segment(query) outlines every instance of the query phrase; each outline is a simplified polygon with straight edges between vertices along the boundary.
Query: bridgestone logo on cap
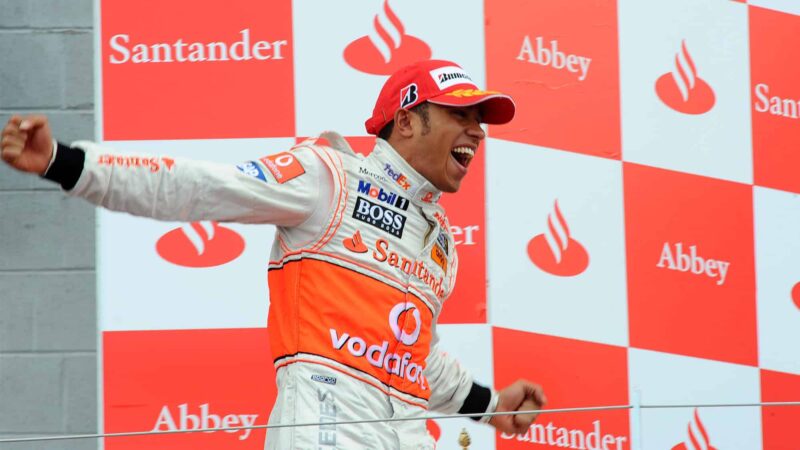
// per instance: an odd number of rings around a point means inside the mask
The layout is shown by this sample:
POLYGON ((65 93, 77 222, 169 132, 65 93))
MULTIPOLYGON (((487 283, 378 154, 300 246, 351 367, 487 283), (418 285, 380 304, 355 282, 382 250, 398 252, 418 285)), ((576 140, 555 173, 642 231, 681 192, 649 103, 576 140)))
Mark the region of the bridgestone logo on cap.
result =
POLYGON ((475 86, 470 76, 460 68, 456 66, 448 66, 429 71, 432 77, 440 90, 442 90, 458 84, 469 84, 475 86))

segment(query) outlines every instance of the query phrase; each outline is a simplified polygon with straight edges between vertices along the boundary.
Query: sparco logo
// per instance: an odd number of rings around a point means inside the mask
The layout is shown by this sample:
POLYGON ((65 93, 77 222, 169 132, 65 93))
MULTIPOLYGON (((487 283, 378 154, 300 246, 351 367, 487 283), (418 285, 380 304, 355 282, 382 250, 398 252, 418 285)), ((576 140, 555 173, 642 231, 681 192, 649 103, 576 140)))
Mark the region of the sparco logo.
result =
POLYGON ((130 35, 126 34, 116 34, 110 38, 109 45, 112 50, 108 59, 111 64, 173 63, 173 62, 184 63, 228 61, 248 61, 253 59, 262 61, 271 59, 278 60, 284 59, 282 48, 288 45, 288 40, 277 40, 272 42, 261 40, 251 43, 250 29, 244 29, 239 32, 240 38, 232 42, 228 41, 194 42, 188 43, 179 38, 173 42, 141 43, 132 43, 130 35))
POLYGON ((368 200, 358 196, 352 217, 389 233, 398 238, 402 238, 406 217, 394 211, 373 203, 368 200))
POLYGON ((403 24, 389 5, 388 0, 384 0, 382 11, 375 15, 372 22, 373 30, 368 34, 352 42, 345 48, 343 56, 346 62, 355 69, 362 72, 378 75, 388 75, 400 68, 413 62, 430 59, 431 51, 428 45, 420 39, 406 34, 403 24))
MULTIPOLYGON (((384 370, 388 373, 418 384, 422 390, 427 390, 427 383, 423 373, 424 365, 412 361, 413 355, 407 351, 400 353, 389 353, 389 349, 397 350, 398 346, 384 339, 381 343, 369 344, 363 337, 353 336, 346 332, 340 334, 335 328, 329 328, 332 347, 338 351, 344 351, 345 347, 350 354, 358 358, 364 357, 370 365, 384 370)), ((389 324, 393 334, 398 341, 407 346, 413 345, 419 337, 421 329, 420 313, 415 305, 408 303, 399 303, 393 307, 389 315, 389 324), (415 329, 409 334, 406 330, 406 325, 413 320, 415 329), (412 314, 414 319, 409 318, 408 314, 412 314)))
POLYGON ((407 210, 409 204, 409 200, 394 193, 377 187, 372 187, 371 183, 361 180, 359 180, 358 192, 369 196, 380 201, 396 207, 402 210, 407 210))

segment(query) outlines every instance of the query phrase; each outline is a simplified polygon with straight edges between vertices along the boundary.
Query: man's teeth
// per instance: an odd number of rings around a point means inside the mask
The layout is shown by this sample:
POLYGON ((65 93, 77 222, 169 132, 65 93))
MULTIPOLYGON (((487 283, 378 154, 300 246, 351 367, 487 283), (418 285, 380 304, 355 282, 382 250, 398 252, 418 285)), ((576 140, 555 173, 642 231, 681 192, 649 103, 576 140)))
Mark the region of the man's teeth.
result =
POLYGON ((474 157, 474 152, 471 148, 467 147, 458 147, 453 150, 453 153, 463 154, 467 155, 470 158, 474 157))

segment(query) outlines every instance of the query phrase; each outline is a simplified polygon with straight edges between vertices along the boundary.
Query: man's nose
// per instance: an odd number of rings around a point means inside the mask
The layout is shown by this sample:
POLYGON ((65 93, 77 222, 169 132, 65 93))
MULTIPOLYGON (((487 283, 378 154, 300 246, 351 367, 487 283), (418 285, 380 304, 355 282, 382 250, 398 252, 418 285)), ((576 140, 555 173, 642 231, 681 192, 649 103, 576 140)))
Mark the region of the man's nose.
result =
POLYGON ((485 131, 483 129, 478 121, 474 121, 467 129, 467 135, 471 137, 476 138, 479 142, 485 139, 486 135, 485 131))

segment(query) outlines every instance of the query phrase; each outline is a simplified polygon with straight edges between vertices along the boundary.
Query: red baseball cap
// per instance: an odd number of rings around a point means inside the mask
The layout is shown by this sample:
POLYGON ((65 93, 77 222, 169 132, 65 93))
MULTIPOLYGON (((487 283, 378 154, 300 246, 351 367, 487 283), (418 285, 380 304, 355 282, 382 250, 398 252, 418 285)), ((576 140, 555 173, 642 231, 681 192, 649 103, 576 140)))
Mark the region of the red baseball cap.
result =
POLYGON ((426 60, 409 65, 392 74, 382 88, 371 117, 365 123, 366 130, 369 134, 378 135, 381 129, 393 120, 394 113, 399 109, 408 109, 426 101, 439 105, 452 106, 470 106, 480 104, 483 122, 490 124, 501 124, 509 122, 515 115, 515 105, 511 97, 496 91, 485 91, 478 88, 467 73, 458 65, 450 61, 440 60, 426 60))

